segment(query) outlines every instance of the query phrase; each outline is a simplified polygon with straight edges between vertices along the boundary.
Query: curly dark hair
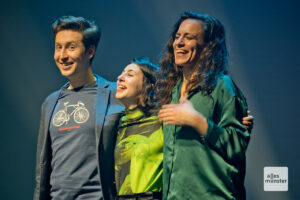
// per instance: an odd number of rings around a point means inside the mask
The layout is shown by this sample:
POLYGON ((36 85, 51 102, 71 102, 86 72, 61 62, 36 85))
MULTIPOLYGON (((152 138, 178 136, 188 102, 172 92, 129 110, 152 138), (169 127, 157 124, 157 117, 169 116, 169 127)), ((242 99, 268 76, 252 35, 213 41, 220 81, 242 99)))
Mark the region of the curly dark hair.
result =
MULTIPOLYGON (((82 41, 84 45, 86 50, 92 46, 96 46, 94 47, 97 48, 101 35, 101 31, 99 27, 96 25, 94 21, 91 21, 86 19, 82 17, 68 16, 63 16, 57 19, 56 19, 54 23, 52 24, 52 28, 54 36, 54 40, 55 40, 57 33, 64 30, 71 30, 76 31, 82 33, 83 37, 83 41, 82 41)), ((89 63, 92 63, 93 58, 91 58, 89 63)))
POLYGON ((131 63, 137 64, 142 72, 143 74, 143 81, 142 90, 138 97, 137 107, 141 109, 147 116, 157 111, 157 103, 156 86, 157 76, 159 67, 151 62, 150 62, 148 58, 144 57, 140 57, 142 58, 136 58, 131 61, 131 63))
POLYGON ((176 34, 182 22, 187 19, 194 19, 199 20, 199 22, 203 24, 204 34, 203 39, 204 45, 197 49, 201 49, 200 54, 193 68, 193 72, 186 87, 187 93, 200 84, 201 90, 205 94, 210 94, 216 84, 218 77, 223 74, 227 74, 227 70, 228 54, 225 39, 225 30, 222 24, 214 17, 207 15, 189 11, 185 11, 180 17, 174 27, 160 61, 160 69, 158 83, 158 87, 159 89, 158 94, 160 105, 171 103, 172 95, 172 89, 180 78, 182 78, 182 69, 174 63, 174 52, 173 45, 176 34))

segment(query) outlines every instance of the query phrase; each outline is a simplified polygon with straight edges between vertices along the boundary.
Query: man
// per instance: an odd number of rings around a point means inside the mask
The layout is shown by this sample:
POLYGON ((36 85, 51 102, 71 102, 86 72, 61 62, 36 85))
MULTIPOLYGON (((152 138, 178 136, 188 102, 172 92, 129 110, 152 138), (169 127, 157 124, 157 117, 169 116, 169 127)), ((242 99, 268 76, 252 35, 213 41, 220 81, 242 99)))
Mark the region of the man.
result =
POLYGON ((36 173, 36 185, 34 195, 34 199, 61 199, 65 200, 70 199, 112 199, 114 193, 113 180, 113 151, 118 122, 120 113, 123 109, 122 105, 115 99, 115 83, 110 82, 97 75, 92 72, 91 64, 101 35, 99 30, 95 24, 81 17, 66 16, 56 20, 52 26, 54 35, 55 45, 54 59, 62 75, 70 81, 61 88, 47 97, 42 106, 37 150, 36 173))

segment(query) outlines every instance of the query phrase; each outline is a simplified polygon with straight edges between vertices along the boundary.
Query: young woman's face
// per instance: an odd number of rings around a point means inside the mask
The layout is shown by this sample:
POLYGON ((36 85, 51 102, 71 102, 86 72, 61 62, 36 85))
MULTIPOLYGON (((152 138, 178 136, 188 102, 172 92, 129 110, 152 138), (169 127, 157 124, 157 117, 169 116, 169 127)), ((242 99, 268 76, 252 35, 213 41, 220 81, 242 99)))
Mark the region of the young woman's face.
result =
POLYGON ((175 37, 173 44, 174 56, 176 65, 184 67, 193 67, 199 57, 201 49, 200 47, 204 44, 203 39, 204 32, 202 23, 195 19, 185 19, 180 25, 175 37))
POLYGON ((134 63, 130 63, 132 64, 127 65, 123 71, 118 77, 117 82, 117 87, 116 98, 120 100, 125 106, 127 108, 132 108, 136 107, 138 98, 138 96, 141 92, 143 83, 143 73, 138 65, 134 63))

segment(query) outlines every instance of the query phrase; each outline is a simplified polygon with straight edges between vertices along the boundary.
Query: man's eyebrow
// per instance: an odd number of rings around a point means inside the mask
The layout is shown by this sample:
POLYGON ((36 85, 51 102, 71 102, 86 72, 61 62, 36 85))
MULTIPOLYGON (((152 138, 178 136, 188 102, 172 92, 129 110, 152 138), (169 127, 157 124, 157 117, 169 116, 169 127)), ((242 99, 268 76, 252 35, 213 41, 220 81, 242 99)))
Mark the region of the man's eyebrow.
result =
MULTIPOLYGON (((76 41, 69 41, 65 43, 67 44, 66 45, 72 44, 72 43, 76 44, 76 41)), ((55 42, 55 44, 62 44, 59 42, 55 42)))

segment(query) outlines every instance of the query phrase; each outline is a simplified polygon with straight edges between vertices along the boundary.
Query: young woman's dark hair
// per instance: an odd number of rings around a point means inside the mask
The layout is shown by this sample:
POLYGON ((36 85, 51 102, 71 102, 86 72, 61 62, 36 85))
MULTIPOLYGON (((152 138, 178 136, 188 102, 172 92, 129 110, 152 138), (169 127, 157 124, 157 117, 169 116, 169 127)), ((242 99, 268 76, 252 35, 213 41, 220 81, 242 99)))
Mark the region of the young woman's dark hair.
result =
POLYGON ((147 115, 149 115, 155 112, 157 107, 157 97, 155 89, 156 87, 157 76, 158 70, 158 66, 150 62, 148 58, 144 57, 140 57, 142 58, 136 58, 131 61, 131 63, 137 64, 141 70, 143 74, 143 81, 142 90, 138 98, 137 106, 147 115))
POLYGON ((190 78, 186 87, 186 91, 190 91, 197 86, 201 84, 201 90, 208 95, 213 89, 219 76, 227 73, 226 66, 227 66, 228 56, 225 39, 225 31, 223 25, 215 18, 210 16, 189 11, 185 11, 181 16, 175 25, 168 41, 160 62, 160 66, 161 68, 159 73, 158 88, 158 93, 159 101, 161 105, 170 103, 172 96, 172 89, 180 78, 182 78, 182 74, 181 67, 176 65, 174 62, 174 52, 173 45, 176 34, 182 22, 187 19, 196 19, 203 24, 204 34, 204 45, 199 46, 200 51, 200 55, 198 55, 198 59, 192 70, 195 72, 190 78))

